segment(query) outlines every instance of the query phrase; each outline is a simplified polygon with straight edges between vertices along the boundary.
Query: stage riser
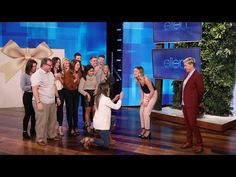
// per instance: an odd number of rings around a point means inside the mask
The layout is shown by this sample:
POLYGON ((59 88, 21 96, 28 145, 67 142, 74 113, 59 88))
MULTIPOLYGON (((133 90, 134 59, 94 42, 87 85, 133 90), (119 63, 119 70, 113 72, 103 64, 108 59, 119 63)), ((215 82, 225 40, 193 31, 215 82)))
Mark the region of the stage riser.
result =
MULTIPOLYGON (((197 119, 197 125, 201 128, 222 132, 227 130, 235 126, 236 126, 236 120, 223 124, 216 124, 207 122, 199 121, 201 119, 197 119)), ((170 115, 163 114, 154 112, 151 113, 151 118, 155 118, 161 120, 176 123, 181 124, 185 124, 185 122, 183 118, 181 117, 170 115)))

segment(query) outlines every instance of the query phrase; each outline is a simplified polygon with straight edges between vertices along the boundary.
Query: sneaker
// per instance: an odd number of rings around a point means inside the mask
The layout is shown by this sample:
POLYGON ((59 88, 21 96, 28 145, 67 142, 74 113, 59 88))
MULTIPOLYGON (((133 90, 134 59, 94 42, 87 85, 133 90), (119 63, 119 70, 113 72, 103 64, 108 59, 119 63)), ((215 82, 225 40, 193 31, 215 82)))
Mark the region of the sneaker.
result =
POLYGON ((43 141, 37 141, 37 144, 41 146, 46 146, 46 143, 43 141))

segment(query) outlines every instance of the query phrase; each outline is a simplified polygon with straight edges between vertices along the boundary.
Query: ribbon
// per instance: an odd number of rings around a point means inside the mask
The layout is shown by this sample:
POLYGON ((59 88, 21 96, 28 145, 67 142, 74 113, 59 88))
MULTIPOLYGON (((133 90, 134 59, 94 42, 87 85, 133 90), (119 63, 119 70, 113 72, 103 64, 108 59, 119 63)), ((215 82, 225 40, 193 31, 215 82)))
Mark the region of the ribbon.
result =
POLYGON ((54 53, 52 51, 45 42, 40 43, 35 49, 31 49, 27 48, 25 49, 21 49, 13 40, 9 40, 7 44, 1 49, 1 52, 10 57, 14 60, 12 60, 8 62, 1 66, 0 67, 0 72, 4 73, 6 82, 14 76, 20 69, 24 70, 27 62, 30 59, 38 60, 42 60, 43 58, 48 57, 54 53))

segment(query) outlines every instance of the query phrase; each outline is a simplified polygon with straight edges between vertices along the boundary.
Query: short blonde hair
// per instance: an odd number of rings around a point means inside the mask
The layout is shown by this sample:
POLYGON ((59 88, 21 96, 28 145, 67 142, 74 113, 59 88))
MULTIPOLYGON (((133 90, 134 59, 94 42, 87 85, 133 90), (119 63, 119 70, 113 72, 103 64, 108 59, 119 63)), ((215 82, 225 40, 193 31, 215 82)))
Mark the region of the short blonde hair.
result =
POLYGON ((196 62, 195 58, 191 57, 188 57, 184 59, 183 62, 184 63, 193 64, 194 67, 196 63, 196 62))

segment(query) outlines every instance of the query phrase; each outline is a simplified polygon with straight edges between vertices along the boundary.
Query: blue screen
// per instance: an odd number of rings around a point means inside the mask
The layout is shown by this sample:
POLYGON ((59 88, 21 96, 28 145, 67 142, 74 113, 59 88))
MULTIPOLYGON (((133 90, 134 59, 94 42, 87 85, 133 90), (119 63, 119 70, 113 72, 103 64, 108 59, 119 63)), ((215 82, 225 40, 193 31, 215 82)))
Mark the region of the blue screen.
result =
POLYGON ((177 48, 175 49, 154 49, 152 50, 153 60, 152 65, 153 63, 153 72, 154 78, 164 79, 183 80, 185 74, 185 70, 183 64, 183 60, 188 57, 194 57, 196 61, 195 69, 196 68, 200 73, 201 67, 200 52, 200 48, 177 48))
POLYGON ((154 32, 153 30, 154 38, 154 43, 170 42, 189 41, 197 41, 201 40, 202 36, 202 26, 201 22, 155 22, 153 28, 154 26, 154 32))
POLYGON ((106 22, 0 22, 0 47, 2 47, 11 39, 17 43, 21 48, 34 48, 38 46, 41 42, 45 41, 50 48, 61 49, 65 49, 65 57, 71 60, 74 58, 74 53, 79 52, 82 54, 82 64, 86 65, 89 63, 89 59, 91 55, 97 55, 102 54, 106 55, 106 22))
MULTIPOLYGON (((143 66, 145 74, 155 83, 155 79, 153 78, 152 51, 156 46, 153 42, 153 23, 149 22, 124 22, 123 25, 123 54, 122 77, 122 90, 124 93, 124 97, 122 105, 127 106, 135 106, 140 105, 140 95, 141 97, 140 89, 137 83, 134 78, 133 71, 135 66, 143 66)), ((164 79, 163 82, 163 100, 162 105, 169 105, 172 103, 173 93, 172 80, 168 80, 164 79)), ((164 47, 168 47, 168 43, 164 47)))

